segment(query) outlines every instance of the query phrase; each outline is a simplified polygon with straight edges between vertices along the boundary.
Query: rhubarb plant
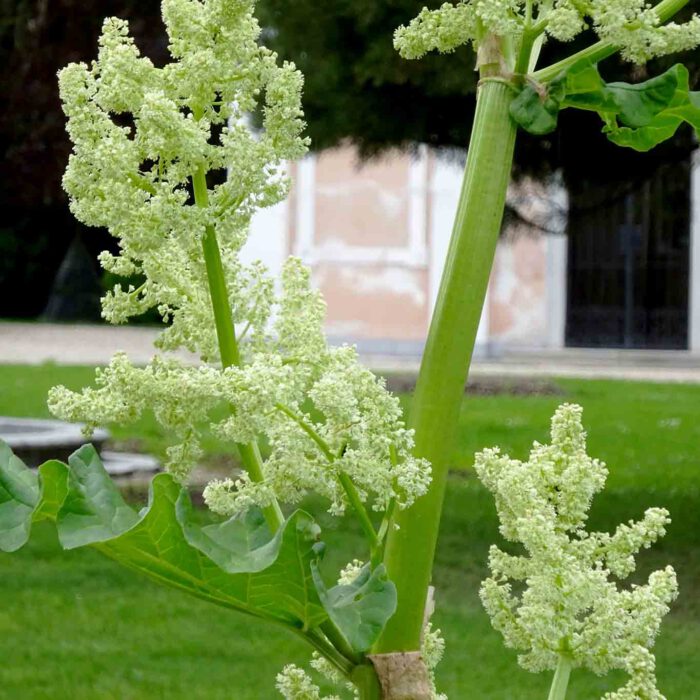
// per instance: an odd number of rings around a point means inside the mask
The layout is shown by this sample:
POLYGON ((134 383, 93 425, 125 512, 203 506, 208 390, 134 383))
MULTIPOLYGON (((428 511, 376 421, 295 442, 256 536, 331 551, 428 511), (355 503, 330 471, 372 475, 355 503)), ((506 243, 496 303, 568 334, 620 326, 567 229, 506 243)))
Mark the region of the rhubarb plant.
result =
POLYGON ((506 645, 522 652, 517 659, 525 669, 535 672, 555 670, 549 700, 564 700, 572 667, 583 667, 602 675, 615 668, 623 669, 631 676, 628 683, 616 692, 605 694, 604 700, 662 699, 655 682, 655 660, 651 650, 664 615, 677 595, 676 574, 671 566, 651 574, 647 584, 620 590, 615 581, 627 578, 636 568, 634 555, 663 536, 670 521, 668 510, 650 507, 640 521, 620 525, 613 534, 586 531, 585 525, 593 496, 603 488, 608 473, 604 464, 586 454, 586 434, 581 423, 581 407, 564 404, 552 418, 551 445, 534 444, 528 461, 513 460, 495 448, 477 454, 475 468, 480 480, 495 496, 503 538, 521 545, 524 554, 512 554, 492 545, 488 559, 492 576, 482 583, 481 598, 495 628, 502 633, 506 645))
MULTIPOLYGON (((152 481, 148 506, 138 512, 125 503, 90 446, 82 447, 65 463, 49 461, 33 473, 0 444, 0 549, 13 552, 26 542, 36 521, 51 519, 65 548, 90 546, 148 577, 219 605, 282 625, 309 642, 314 670, 336 683, 338 696, 356 695, 364 700, 437 699, 434 670, 445 645, 429 624, 431 571, 454 432, 501 223, 518 128, 538 135, 555 130, 560 110, 580 108, 599 113, 606 135, 617 144, 643 151, 670 137, 683 122, 700 128, 700 102, 682 65, 638 85, 606 83, 598 63, 617 52, 637 63, 700 44, 700 18, 674 22, 688 0, 663 0, 653 7, 640 0, 472 0, 425 11, 395 34, 396 47, 406 59, 472 44, 480 79, 476 113, 453 235, 408 421, 382 381, 359 363, 354 347, 329 347, 324 335, 324 303, 301 260, 290 258, 275 281, 261 263, 246 264, 240 256, 254 212, 282 201, 290 188, 284 164, 305 154, 300 73, 263 47, 252 0, 162 0, 172 62, 158 68, 138 51, 123 20, 105 20, 96 61, 69 65, 58 78, 73 149, 63 182, 75 217, 87 225, 107 227, 118 241, 119 254, 102 253, 100 264, 114 275, 144 279, 141 285, 117 285, 103 300, 103 317, 116 324, 155 308, 165 321, 154 359, 142 368, 120 353, 96 377, 95 386, 76 393, 57 386, 48 400, 55 415, 88 426, 134 421, 148 409, 171 437, 164 472, 152 481), (309 492, 320 495, 332 515, 352 514, 365 537, 365 549, 329 583, 324 570, 322 532, 300 505, 309 492), (202 454, 201 437, 208 430, 235 446, 242 469, 206 485, 203 499, 220 521, 201 527, 192 516, 187 480, 202 454), (569 41, 582 32, 592 37, 591 46, 550 67, 537 67, 544 41, 569 41), (172 351, 184 349, 201 358, 199 366, 179 360, 172 351)), ((672 571, 660 572, 644 588, 620 591, 608 579, 629 574, 633 553, 662 534, 668 517, 661 509, 609 536, 583 530, 588 502, 605 478, 602 465, 586 457, 578 414, 565 406, 555 416, 552 446, 536 447, 527 465, 487 452, 477 459, 477 471, 498 500, 504 535, 525 545, 525 557, 491 551, 492 578, 484 584, 483 599, 496 624, 530 670, 556 669, 551 700, 564 698, 570 668, 583 665, 601 672, 623 665, 632 679, 614 698, 656 698, 650 642, 676 589, 672 571), (508 578, 528 585, 520 598, 511 595, 508 578)), ((321 699, 320 689, 303 669, 288 665, 277 677, 277 688, 287 700, 321 699)))

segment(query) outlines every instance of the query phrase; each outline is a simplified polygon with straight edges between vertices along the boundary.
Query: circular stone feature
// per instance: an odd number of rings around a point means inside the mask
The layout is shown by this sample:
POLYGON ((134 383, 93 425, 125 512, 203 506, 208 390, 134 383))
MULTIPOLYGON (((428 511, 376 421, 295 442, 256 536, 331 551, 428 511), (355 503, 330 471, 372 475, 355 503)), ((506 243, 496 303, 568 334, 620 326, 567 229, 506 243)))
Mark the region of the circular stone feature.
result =
POLYGON ((97 429, 89 439, 82 432, 83 425, 67 423, 61 421, 8 417, 0 416, 0 437, 27 466, 36 467, 50 459, 57 459, 65 462, 76 449, 88 442, 92 443, 99 452, 102 445, 109 437, 107 430, 97 429))
POLYGON ((114 477, 121 477, 150 474, 160 471, 159 462, 153 457, 141 454, 122 452, 102 451, 101 455, 106 471, 114 477))

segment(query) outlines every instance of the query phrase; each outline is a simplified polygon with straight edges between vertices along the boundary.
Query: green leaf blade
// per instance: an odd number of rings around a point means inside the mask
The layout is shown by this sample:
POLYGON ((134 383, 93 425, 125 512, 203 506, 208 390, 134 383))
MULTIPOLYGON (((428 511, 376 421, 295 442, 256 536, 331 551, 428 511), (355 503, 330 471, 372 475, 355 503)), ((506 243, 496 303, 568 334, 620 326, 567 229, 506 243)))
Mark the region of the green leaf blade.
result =
POLYGON ((648 152, 660 144, 672 138, 682 123, 682 119, 669 115, 663 118, 658 118, 652 124, 642 128, 636 129, 621 127, 611 130, 608 134, 609 140, 619 146, 630 148, 639 152, 648 152))
POLYGON ((4 443, 0 443, 0 549, 13 552, 28 541, 32 523, 46 519, 55 521, 60 543, 64 549, 92 546, 114 560, 155 580, 222 606, 283 624, 298 630, 311 630, 329 618, 314 584, 312 569, 320 555, 319 529, 311 517, 302 511, 295 512, 272 537, 260 512, 251 512, 245 517, 203 527, 196 524, 189 494, 168 474, 159 474, 151 481, 148 506, 138 513, 127 504, 107 473, 96 450, 88 444, 70 455, 68 466, 54 459, 41 465, 38 475, 24 465, 4 443))
POLYGON ((32 516, 35 507, 39 500, 39 488, 37 476, 16 456, 5 442, 0 439, 0 550, 6 552, 14 552, 23 546, 29 538, 32 516))
POLYGON ((534 135, 545 135, 554 132, 558 123, 558 114, 560 110, 560 104, 550 96, 542 96, 533 87, 528 85, 520 93, 511 103, 510 112, 512 118, 523 129, 534 135))
POLYGON ((598 71, 597 65, 585 61, 574 65, 547 85, 536 90, 532 85, 526 85, 512 103, 511 114, 520 127, 536 135, 548 134, 556 127, 559 110, 573 108, 597 112, 604 123, 604 132, 612 143, 642 152, 648 151, 672 137, 683 123, 689 123, 700 135, 700 93, 689 91, 689 72, 682 64, 676 64, 664 73, 638 84, 631 84, 619 82, 605 83, 598 71))
POLYGON ((270 536, 261 513, 251 513, 244 520, 232 519, 223 523, 200 528, 191 522, 192 510, 188 495, 183 491, 176 504, 177 518, 188 544, 202 552, 224 572, 232 575, 245 574, 245 595, 240 596, 251 609, 260 611, 277 619, 283 619, 294 626, 303 629, 310 629, 319 625, 327 618, 313 583, 311 564, 318 559, 319 529, 310 516, 302 511, 297 511, 287 520, 274 537, 270 536))
POLYGON ((137 513, 125 503, 121 495, 104 468, 97 452, 92 445, 84 445, 69 457, 70 474, 68 481, 68 491, 64 501, 57 515, 57 524, 59 539, 64 549, 71 549, 103 541, 116 536, 137 523, 138 517, 137 513))
POLYGON ((667 109, 671 104, 679 87, 682 91, 684 83, 686 94, 688 89, 688 72, 684 66, 677 64, 661 75, 637 84, 632 84, 616 82, 607 84, 606 89, 612 96, 619 109, 619 119, 623 125, 632 128, 641 128, 650 125, 656 117, 667 109))
POLYGON ((314 579, 322 602, 330 618, 336 625, 354 651, 360 654, 370 650, 379 637, 386 623, 396 610, 397 600, 396 587, 388 578, 384 566, 380 565, 372 571, 368 564, 362 570, 350 585, 338 585, 330 589, 326 588, 317 567, 314 567, 314 579))
POLYGON ((57 460, 49 460, 38 468, 40 491, 40 499, 34 511, 32 522, 38 522, 45 519, 55 521, 68 493, 69 483, 69 469, 65 464, 57 460))

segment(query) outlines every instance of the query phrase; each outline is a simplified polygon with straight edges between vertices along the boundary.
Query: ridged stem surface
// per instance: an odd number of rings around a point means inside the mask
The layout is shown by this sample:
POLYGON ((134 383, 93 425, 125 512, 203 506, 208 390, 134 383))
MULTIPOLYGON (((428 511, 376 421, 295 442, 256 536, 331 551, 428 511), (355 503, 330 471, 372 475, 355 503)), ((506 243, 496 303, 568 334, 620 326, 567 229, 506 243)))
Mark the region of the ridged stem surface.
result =
POLYGON ((513 159, 516 128, 508 112, 514 94, 511 87, 498 80, 485 79, 480 86, 474 124, 455 224, 413 400, 409 423, 415 431, 415 454, 430 461, 434 470, 429 494, 422 497, 409 509, 397 513, 393 522, 400 527, 389 529, 384 560, 390 578, 398 588, 398 610, 389 622, 376 648, 376 653, 419 650, 426 597, 430 581, 450 458, 466 381, 501 226, 513 159))

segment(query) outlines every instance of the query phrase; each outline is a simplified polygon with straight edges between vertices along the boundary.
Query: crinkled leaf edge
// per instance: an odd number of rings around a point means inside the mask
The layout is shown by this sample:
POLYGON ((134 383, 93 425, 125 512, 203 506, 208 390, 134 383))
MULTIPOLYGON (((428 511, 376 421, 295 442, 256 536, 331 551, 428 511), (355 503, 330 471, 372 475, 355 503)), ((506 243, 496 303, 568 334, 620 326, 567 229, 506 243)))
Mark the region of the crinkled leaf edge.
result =
POLYGON ((616 82, 606 83, 600 75, 597 65, 585 60, 572 66, 545 86, 528 81, 511 103, 510 115, 520 127, 532 134, 543 135, 553 132, 557 127, 559 113, 567 107, 597 112, 604 123, 603 131, 613 143, 642 152, 646 152, 672 137, 683 123, 689 123, 700 135, 700 92, 690 92, 688 69, 681 64, 676 64, 660 75, 638 84, 616 82))

